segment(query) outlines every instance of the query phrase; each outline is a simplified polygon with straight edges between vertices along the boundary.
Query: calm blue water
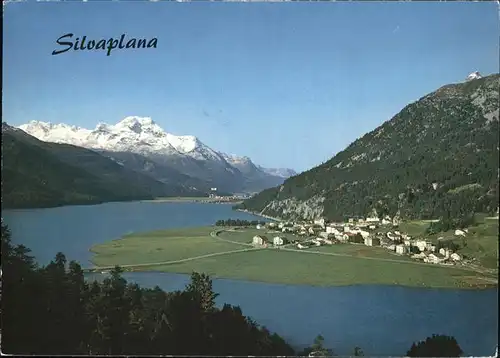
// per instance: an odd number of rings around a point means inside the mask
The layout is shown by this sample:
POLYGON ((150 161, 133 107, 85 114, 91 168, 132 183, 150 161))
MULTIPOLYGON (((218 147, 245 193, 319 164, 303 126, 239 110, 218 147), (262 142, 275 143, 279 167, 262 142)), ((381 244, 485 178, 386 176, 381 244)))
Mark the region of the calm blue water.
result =
MULTIPOLYGON (((354 346, 360 346, 367 355, 404 355, 414 341, 424 339, 434 333, 446 334, 455 336, 467 356, 492 355, 497 344, 498 324, 498 294, 496 289, 476 291, 409 288, 393 286, 359 286, 323 288, 319 287, 280 285, 221 279, 215 279, 214 290, 219 293, 218 304, 228 303, 241 306, 243 312, 282 336, 295 346, 309 345, 317 334, 322 334, 327 344, 338 354, 351 354, 354 346)), ((230 218, 257 219, 249 214, 232 211, 229 205, 185 203, 132 203, 111 203, 94 206, 74 206, 61 208, 3 211, 3 218, 12 230, 14 242, 24 244, 30 248, 39 262, 45 264, 53 258, 58 250, 64 252, 68 259, 78 260, 84 266, 89 266, 88 260, 90 256, 88 249, 91 245, 119 237, 127 233, 166 228, 208 225, 213 224, 216 220, 230 218)), ((152 273, 127 273, 124 278, 149 287, 157 285, 166 290, 183 289, 189 279, 186 275, 150 272, 152 273)), ((94 275, 100 279, 104 275, 94 275)))

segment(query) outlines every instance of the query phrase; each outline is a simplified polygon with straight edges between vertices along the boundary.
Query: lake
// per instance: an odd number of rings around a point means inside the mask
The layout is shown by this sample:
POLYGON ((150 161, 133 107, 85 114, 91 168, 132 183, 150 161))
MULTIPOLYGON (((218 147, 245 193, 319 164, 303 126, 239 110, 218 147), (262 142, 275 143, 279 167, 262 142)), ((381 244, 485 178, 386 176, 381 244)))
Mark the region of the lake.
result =
MULTIPOLYGON (((294 346, 304 346, 310 344, 318 333, 324 335, 327 346, 332 347, 337 354, 351 354, 355 346, 360 346, 366 355, 403 356, 414 341, 421 340, 435 333, 455 336, 467 356, 481 356, 492 355, 498 342, 498 289, 475 290, 428 289, 373 285, 340 287, 318 287, 291 285, 281 285, 221 279, 214 279, 214 290, 219 293, 218 304, 228 303, 240 306, 244 313, 282 336, 294 346)), ((5 223, 11 228, 14 243, 27 245, 40 264, 47 264, 59 250, 64 253, 68 260, 78 260, 83 267, 90 267, 89 259, 91 255, 88 249, 94 244, 118 238, 127 233, 178 227, 187 227, 211 225, 217 220, 231 218, 264 220, 249 214, 233 211, 230 205, 187 203, 129 202, 125 203, 109 203, 92 206, 72 206, 47 209, 6 210, 2 213, 5 223)), ((186 275, 150 272, 146 273, 126 273, 124 277, 141 285, 151 287, 157 285, 166 290, 183 289, 190 278, 186 275)), ((88 276, 101 279, 104 275, 88 276)))

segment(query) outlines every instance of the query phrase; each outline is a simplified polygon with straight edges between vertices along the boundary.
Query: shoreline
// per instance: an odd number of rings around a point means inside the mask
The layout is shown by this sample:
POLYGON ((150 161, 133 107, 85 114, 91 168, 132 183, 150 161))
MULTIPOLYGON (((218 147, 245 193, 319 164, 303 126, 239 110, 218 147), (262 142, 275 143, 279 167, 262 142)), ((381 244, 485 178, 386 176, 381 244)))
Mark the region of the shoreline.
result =
POLYGON ((96 206, 111 203, 124 203, 146 201, 150 199, 117 199, 115 200, 99 200, 93 201, 79 202, 56 204, 51 204, 36 206, 26 206, 4 207, 3 210, 16 211, 32 210, 47 209, 53 209, 65 207, 86 206, 96 206))
MULTIPOLYGON (((214 274, 209 276, 215 280, 226 280, 258 284, 256 283, 262 284, 282 286, 298 286, 320 288, 335 288, 358 287, 366 286, 389 287, 397 287, 409 289, 443 290, 479 291, 491 289, 498 289, 498 284, 488 284, 464 287, 436 286, 431 286, 425 285, 421 286, 400 284, 381 284, 361 283, 339 284, 330 284, 296 283, 288 283, 242 278, 227 277, 214 274)), ((152 269, 140 270, 128 270, 123 267, 123 274, 133 273, 146 274, 151 274, 182 275, 189 278, 189 274, 187 273, 171 271, 161 271, 152 269)), ((93 268, 94 271, 83 269, 85 275, 92 274, 104 274, 97 268, 93 268)), ((105 270, 105 275, 109 274, 109 270, 105 270)))
POLYGON ((36 205, 14 206, 8 206, 4 207, 4 210, 17 211, 47 209, 53 209, 65 207, 82 206, 94 206, 112 203, 121 203, 144 202, 150 202, 163 203, 167 202, 174 203, 189 203, 212 204, 230 204, 234 205, 242 203, 244 200, 238 200, 230 201, 211 199, 207 197, 166 197, 164 198, 140 198, 108 200, 100 200, 80 202, 36 205))
POLYGON ((189 203, 212 204, 239 204, 243 202, 242 200, 234 200, 229 201, 223 200, 213 199, 205 197, 196 198, 192 197, 170 197, 172 198, 164 197, 166 198, 161 198, 141 200, 138 202, 147 202, 152 203, 150 202, 161 203, 189 203))

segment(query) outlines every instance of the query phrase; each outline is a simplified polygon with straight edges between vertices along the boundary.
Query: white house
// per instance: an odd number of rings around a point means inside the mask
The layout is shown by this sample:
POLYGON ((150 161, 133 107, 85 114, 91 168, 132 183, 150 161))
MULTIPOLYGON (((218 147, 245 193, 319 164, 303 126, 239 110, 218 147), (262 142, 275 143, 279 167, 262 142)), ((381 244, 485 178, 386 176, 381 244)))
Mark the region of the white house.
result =
POLYGON ((428 243, 424 240, 417 240, 414 245, 414 246, 418 247, 420 251, 425 251, 427 244, 428 243))
POLYGON ((364 244, 367 246, 379 246, 380 244, 380 239, 371 237, 368 237, 364 238, 364 244))
POLYGON ((448 249, 444 248, 440 248, 442 249, 439 249, 439 254, 440 254, 447 258, 450 257, 450 256, 452 252, 448 249))
MULTIPOLYGON (((402 234, 398 231, 395 231, 394 234, 396 235, 400 235, 402 234)), ((404 237, 403 236, 403 238, 404 238, 404 237)))
POLYGON ((401 245, 396 245, 395 249, 396 253, 400 254, 404 254, 408 252, 408 247, 404 245, 403 245, 399 244, 401 245))
POLYGON ((343 227, 343 231, 346 232, 350 232, 350 230, 351 230, 349 225, 344 225, 343 227))
POLYGON ((300 243, 296 245, 298 246, 297 247, 300 249, 305 249, 309 247, 307 246, 301 245, 300 243))
POLYGON ((273 245, 276 246, 281 246, 285 244, 286 243, 286 239, 278 236, 277 236, 273 238, 273 245))
POLYGON ((373 230, 376 229, 376 225, 369 225, 369 227, 368 225, 369 229, 373 230))
POLYGON ((368 217, 370 218, 366 218, 366 222, 371 223, 376 223, 380 222, 380 219, 377 217, 368 217))
POLYGON ((262 227, 259 223, 257 226, 256 224, 256 229, 261 229, 262 227))
POLYGON ((340 234, 340 231, 338 230, 334 227, 326 227, 326 232, 329 234, 340 234))
POLYGON ((360 233, 363 238, 366 238, 370 236, 370 233, 366 231, 360 230, 357 232, 360 233))
POLYGON ((255 237, 254 235, 252 242, 254 245, 258 245, 262 246, 266 244, 268 241, 266 237, 264 236, 256 235, 255 237))
POLYGON ((340 241, 343 242, 347 242, 349 238, 350 237, 346 234, 342 234, 340 235, 335 235, 335 238, 340 241))
POLYGON ((319 225, 323 227, 325 226, 325 219, 323 218, 319 219, 314 220, 314 224, 319 225))
POLYGON ((327 239, 326 239, 323 241, 327 244, 332 245, 333 243, 331 240, 327 239))
POLYGON ((461 260, 461 256, 460 255, 456 253, 452 253, 450 257, 453 261, 459 261, 461 260))
POLYGON ((437 254, 432 253, 426 258, 427 260, 424 259, 424 261, 432 263, 439 263, 443 261, 443 257, 438 256, 437 254))
POLYGON ((422 253, 412 255, 411 257, 415 259, 424 259, 428 256, 423 252, 420 252, 422 253))
POLYGON ((328 238, 329 234, 329 233, 325 231, 326 232, 320 232, 318 235, 323 238, 328 238))
POLYGON ((410 246, 411 244, 411 240, 409 239, 405 239, 403 243, 404 243, 405 246, 410 246))
POLYGON ((465 232, 461 230, 457 229, 456 231, 455 229, 455 235, 458 236, 465 236, 465 232))

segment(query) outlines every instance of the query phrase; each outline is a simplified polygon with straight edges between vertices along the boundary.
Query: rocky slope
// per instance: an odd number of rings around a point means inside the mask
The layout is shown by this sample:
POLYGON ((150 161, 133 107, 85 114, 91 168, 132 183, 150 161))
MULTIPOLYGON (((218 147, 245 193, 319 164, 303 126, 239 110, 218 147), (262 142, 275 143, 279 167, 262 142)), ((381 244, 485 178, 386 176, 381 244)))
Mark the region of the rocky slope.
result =
POLYGON ((114 125, 101 123, 93 130, 67 125, 33 121, 18 127, 42 141, 71 144, 99 151, 126 166, 130 165, 130 169, 139 170, 159 180, 173 180, 170 176, 182 174, 193 179, 188 183, 200 186, 203 181, 207 187, 216 187, 224 191, 244 191, 248 188, 259 190, 276 185, 283 182, 283 175, 272 174, 274 168, 267 171, 254 165, 248 160, 254 168, 246 177, 232 162, 228 162, 228 156, 212 149, 193 136, 177 136, 166 132, 150 118, 130 116, 114 125), (141 166, 137 165, 142 161, 141 166))
POLYGON ((283 185, 266 190, 245 201, 239 208, 274 216, 289 218, 293 217, 339 219, 360 215, 398 215, 408 218, 433 218, 452 215, 460 215, 474 211, 493 212, 498 208, 499 150, 499 92, 500 76, 496 74, 442 87, 404 108, 393 118, 357 140, 324 164, 286 180, 283 185))

